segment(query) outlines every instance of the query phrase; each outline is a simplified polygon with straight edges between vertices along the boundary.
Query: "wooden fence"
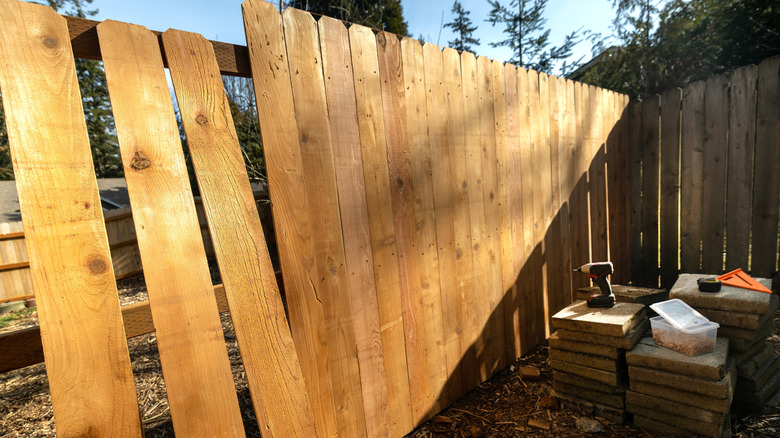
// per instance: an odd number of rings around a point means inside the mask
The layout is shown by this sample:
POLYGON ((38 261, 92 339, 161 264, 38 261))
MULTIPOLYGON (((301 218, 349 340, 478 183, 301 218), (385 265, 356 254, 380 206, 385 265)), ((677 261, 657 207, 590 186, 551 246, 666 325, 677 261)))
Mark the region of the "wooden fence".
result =
MULTIPOLYGON (((30 266, 25 243, 22 222, 0 223, 0 274, 0 301, 32 296, 34 292, 30 275, 30 266)), ((105 222, 114 270, 117 279, 123 279, 143 272, 132 215, 129 208, 104 211, 105 222)), ((197 196, 194 201, 201 226, 201 232, 207 255, 213 258, 214 252, 201 199, 197 196)), ((257 205, 266 230, 273 230, 266 195, 256 196, 257 205)))
POLYGON ((628 99, 623 95, 483 58, 388 34, 326 18, 315 21, 310 14, 288 8, 282 16, 269 4, 257 2, 245 7, 245 22, 268 170, 269 184, 293 334, 320 432, 326 435, 388 434, 400 437, 550 335, 550 316, 572 301, 572 289, 588 280, 571 274, 571 266, 611 258, 616 264, 615 282, 629 280, 628 125, 621 122, 628 99))
POLYGON ((640 102, 632 102, 630 108, 632 157, 631 168, 632 211, 631 215, 632 279, 638 284, 667 287, 674 283, 679 272, 716 274, 740 268, 758 277, 772 277, 778 270, 778 215, 780 199, 780 57, 774 57, 754 66, 740 68, 730 75, 720 75, 688 85, 684 90, 673 89, 640 102))
MULTIPOLYGON (((288 8, 282 16, 272 4, 250 0, 243 5, 248 47, 213 44, 222 73, 254 78, 275 226, 292 332, 320 436, 404 435, 550 335, 550 316, 573 300, 575 288, 589 284, 587 277, 571 274, 571 268, 593 260, 613 260, 616 270, 613 282, 630 281, 630 196, 628 100, 624 95, 436 46, 354 25, 347 28, 340 22, 288 8)), ((100 59, 94 20, 67 18, 75 56, 100 59)))

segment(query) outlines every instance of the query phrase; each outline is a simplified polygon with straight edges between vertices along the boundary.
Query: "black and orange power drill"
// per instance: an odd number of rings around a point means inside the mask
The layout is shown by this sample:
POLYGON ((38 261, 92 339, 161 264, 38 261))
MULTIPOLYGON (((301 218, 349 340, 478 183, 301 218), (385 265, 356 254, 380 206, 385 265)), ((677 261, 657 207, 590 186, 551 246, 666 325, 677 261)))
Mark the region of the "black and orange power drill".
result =
POLYGON ((590 296, 587 300, 588 307, 595 307, 610 308, 614 306, 616 301, 615 296, 612 291, 612 289, 607 277, 614 272, 613 265, 611 262, 596 262, 594 263, 589 263, 578 268, 573 269, 573 271, 586 273, 601 290, 601 294, 595 294, 590 296))

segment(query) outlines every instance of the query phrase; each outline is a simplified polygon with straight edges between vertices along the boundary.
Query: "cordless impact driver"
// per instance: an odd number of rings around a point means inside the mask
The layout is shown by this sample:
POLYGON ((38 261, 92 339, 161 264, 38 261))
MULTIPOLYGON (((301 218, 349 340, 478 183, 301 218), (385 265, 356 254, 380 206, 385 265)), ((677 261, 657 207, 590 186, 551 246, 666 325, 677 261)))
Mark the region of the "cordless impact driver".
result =
POLYGON ((613 264, 610 262, 596 262, 586 264, 578 268, 573 269, 574 272, 582 272, 588 275, 601 290, 601 294, 594 294, 587 299, 587 303, 588 307, 597 307, 610 308, 615 305, 616 300, 609 282, 607 276, 613 273, 613 264))

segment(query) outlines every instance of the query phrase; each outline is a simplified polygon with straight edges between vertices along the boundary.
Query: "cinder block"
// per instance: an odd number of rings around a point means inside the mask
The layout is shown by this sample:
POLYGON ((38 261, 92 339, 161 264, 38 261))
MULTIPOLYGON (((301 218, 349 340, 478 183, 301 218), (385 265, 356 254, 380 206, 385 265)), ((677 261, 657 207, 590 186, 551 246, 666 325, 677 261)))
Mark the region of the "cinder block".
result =
POLYGON ((640 413, 634 414, 634 424, 638 427, 645 430, 659 433, 665 436, 669 435, 677 437, 685 437, 702 436, 726 438, 731 438, 731 429, 730 414, 725 418, 723 424, 716 426, 700 423, 693 420, 689 420, 661 412, 647 410, 640 413), (688 429, 670 424, 673 423, 682 425, 684 424, 688 429))
POLYGON ((632 382, 636 380, 656 384, 662 383, 664 385, 697 394, 718 399, 725 399, 729 397, 731 389, 736 383, 736 376, 727 373, 725 377, 718 381, 706 380, 694 377, 686 376, 682 376, 664 371, 632 366, 628 366, 629 380, 632 382))
POLYGON ((556 360, 550 360, 550 367, 554 370, 576 375, 600 382, 608 385, 615 386, 624 385, 627 379, 627 376, 625 372, 613 372, 595 369, 580 365, 556 360))
POLYGON ((617 386, 609 385, 592 379, 556 370, 554 372, 554 381, 559 381, 565 383, 579 386, 604 393, 615 394, 624 394, 628 386, 627 387, 626 381, 617 386))
POLYGON ((688 356, 682 353, 656 345, 652 338, 643 338, 635 348, 627 352, 626 357, 628 365, 662 370, 677 374, 711 380, 721 380, 725 375, 729 341, 723 337, 716 340, 715 351, 697 356, 688 356))
MULTIPOLYGON (((713 277, 713 275, 691 274, 681 274, 670 291, 669 298, 678 298, 697 310, 701 308, 743 313, 750 313, 762 315, 768 312, 773 305, 771 301, 779 299, 776 295, 723 285, 720 292, 714 293, 703 293, 698 290, 697 280, 700 278, 713 277)), ((767 287, 771 287, 771 279, 758 278, 759 283, 767 287)))
POLYGON ((582 353, 597 356, 613 359, 624 358, 625 356, 625 349, 584 342, 580 342, 562 339, 558 336, 558 332, 554 332, 548 339, 551 351, 553 349, 578 353, 582 353))
POLYGON ((770 300, 769 308, 764 314, 752 313, 744 313, 732 311, 701 308, 697 309, 701 314, 710 320, 717 322, 722 326, 728 326, 752 330, 757 329, 761 324, 763 318, 768 315, 774 315, 780 302, 780 300, 770 300))
POLYGON ((607 406, 613 407, 621 410, 625 408, 624 394, 611 394, 601 392, 575 385, 565 383, 555 380, 553 383, 553 387, 557 393, 558 392, 607 406))
POLYGON ((762 388, 758 391, 747 391, 738 387, 735 392, 734 399, 734 406, 738 403, 743 403, 755 408, 760 408, 780 390, 780 370, 774 372, 774 374, 762 388))
POLYGON ((765 341, 762 344, 764 348, 761 348, 742 362, 737 365, 737 372, 740 377, 750 377, 768 361, 772 356, 776 356, 771 344, 765 341))
POLYGON ((554 327, 560 329, 574 330, 608 336, 624 336, 639 323, 646 318, 645 305, 633 303, 617 303, 611 308, 590 308, 585 301, 577 301, 558 312, 552 318, 554 327))
POLYGON ((632 349, 648 331, 651 323, 646 319, 641 322, 624 336, 609 336, 573 330, 561 329, 556 332, 560 339, 584 343, 591 343, 625 349, 632 349))
POLYGON ((769 380, 776 372, 780 367, 780 360, 777 355, 773 354, 764 364, 749 377, 739 377, 737 381, 737 388, 744 391, 757 391, 765 386, 769 380))
POLYGON ((560 400, 563 408, 579 411, 587 415, 594 415, 619 424, 625 424, 627 420, 626 410, 618 409, 589 401, 573 396, 561 393, 557 391, 553 391, 553 395, 560 400))
MULTIPOLYGON (((667 289, 660 289, 620 285, 612 285, 612 289, 617 302, 636 303, 643 304, 646 306, 662 301, 667 300, 669 295, 667 289)), ((589 287, 585 288, 579 288, 577 292, 577 299, 585 300, 592 295, 602 292, 598 287, 589 287)))
POLYGON ((756 339, 759 333, 764 333, 769 325, 770 331, 773 325, 774 313, 768 313, 761 316, 759 322, 759 327, 756 329, 746 329, 725 325, 721 325, 718 329, 718 336, 725 336, 734 339, 743 339, 748 341, 756 339))
POLYGON ((704 423, 717 425, 722 423, 726 414, 724 413, 711 411, 681 403, 649 395, 636 392, 629 389, 626 393, 626 401, 627 411, 633 413, 643 413, 644 409, 664 412, 704 423))
POLYGON ((549 351, 549 357, 552 359, 577 364, 596 369, 614 372, 625 369, 626 365, 624 358, 618 359, 612 359, 591 355, 560 350, 551 348, 549 351))

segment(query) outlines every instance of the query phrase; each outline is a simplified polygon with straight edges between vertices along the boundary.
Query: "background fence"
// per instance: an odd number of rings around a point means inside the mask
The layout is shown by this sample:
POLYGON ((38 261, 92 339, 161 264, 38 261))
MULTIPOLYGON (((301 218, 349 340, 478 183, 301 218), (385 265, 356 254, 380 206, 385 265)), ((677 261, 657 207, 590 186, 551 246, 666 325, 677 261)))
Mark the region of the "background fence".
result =
POLYGON ((671 287, 679 272, 719 274, 739 267, 757 277, 772 277, 778 270, 778 214, 780 206, 780 58, 776 57, 763 62, 758 66, 745 66, 728 75, 720 75, 688 85, 684 90, 674 89, 640 102, 632 102, 630 107, 632 159, 631 166, 632 214, 632 280, 638 284, 671 287))
MULTIPOLYGON (((26 297, 34 294, 30 273, 29 260, 25 244, 22 222, 0 223, 0 274, 0 301, 7 299, 26 297)), ((105 222, 114 270, 117 279, 129 277, 143 272, 132 215, 130 208, 123 208, 114 210, 104 211, 105 222)), ((206 252, 209 257, 215 257, 201 199, 197 196, 194 201, 201 226, 201 232, 206 252)), ((269 208, 267 204, 267 195, 256 195, 256 201, 266 233, 272 235, 273 231, 269 208)))

